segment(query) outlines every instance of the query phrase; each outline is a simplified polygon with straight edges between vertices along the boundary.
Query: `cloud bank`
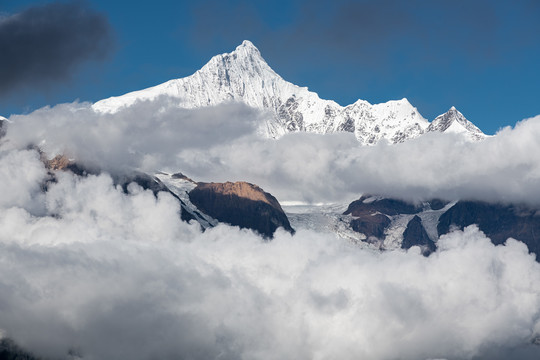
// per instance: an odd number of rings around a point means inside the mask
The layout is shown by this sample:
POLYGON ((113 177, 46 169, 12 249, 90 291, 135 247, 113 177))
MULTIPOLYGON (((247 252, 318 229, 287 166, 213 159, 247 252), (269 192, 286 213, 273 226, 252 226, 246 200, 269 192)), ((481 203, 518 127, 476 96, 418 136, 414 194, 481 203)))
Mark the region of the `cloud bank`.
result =
MULTIPOLYGON (((418 249, 381 253, 359 248, 329 235, 300 230, 295 236, 279 231, 273 241, 266 242, 252 232, 222 225, 201 233, 198 227, 180 221, 178 204, 172 196, 162 193, 157 197, 133 184, 126 195, 115 186, 108 174, 78 178, 63 172, 46 193, 34 198, 33 203, 6 201, 0 204, 0 333, 39 355, 52 358, 110 359, 115 358, 146 359, 153 358, 296 359, 421 359, 436 358, 459 359, 537 359, 540 349, 530 342, 540 336, 540 266, 522 243, 510 240, 503 246, 494 246, 475 226, 444 236, 439 240, 437 252, 426 258, 418 249)), ((34 151, 3 150, 0 154, 2 165, 16 163, 13 172, 39 167, 34 151)), ((0 180, 4 193, 33 193, 44 175, 42 171, 26 182, 0 180)))
POLYGON ((136 168, 146 171, 182 172, 198 181, 228 181, 243 180, 255 183, 276 196, 280 201, 345 202, 357 198, 363 193, 374 193, 415 201, 433 198, 482 200, 494 202, 516 202, 540 205, 540 160, 537 155, 540 151, 540 117, 523 120, 513 128, 503 128, 496 136, 477 143, 464 142, 458 135, 431 133, 414 140, 395 145, 383 143, 370 147, 360 146, 350 132, 324 135, 295 133, 284 136, 278 140, 262 139, 257 134, 257 129, 269 115, 238 104, 229 104, 210 108, 189 110, 176 108, 171 100, 165 97, 153 103, 143 102, 115 114, 97 114, 86 104, 66 104, 40 109, 28 115, 12 116, 5 147, 22 148, 30 144, 39 144, 51 157, 58 153, 65 153, 90 166, 97 166, 112 173, 136 168))
POLYGON ((104 15, 89 8, 85 2, 76 1, 67 3, 61 2, 56 2, 30 7, 19 13, 0 18, 0 48, 2 52, 0 59, 0 95, 7 95, 22 89, 35 91, 36 87, 43 88, 49 88, 56 83, 67 80, 80 65, 89 60, 100 60, 110 53, 112 46, 112 32, 108 20, 104 15))
POLYGON ((27 115, 12 116, 6 137, 0 141, 0 336, 11 338, 23 348, 45 357, 95 359, 130 358, 317 359, 538 359, 540 348, 532 343, 540 338, 540 265, 522 243, 509 239, 505 245, 494 246, 475 226, 440 237, 436 253, 424 258, 418 248, 382 253, 352 245, 331 234, 300 230, 294 236, 279 230, 269 243, 252 232, 222 225, 202 233, 197 225, 181 222, 179 203, 168 193, 153 194, 132 183, 127 194, 114 185, 110 174, 136 168, 148 171, 160 169, 182 171, 199 180, 250 180, 284 200, 334 201, 366 191, 410 197, 456 196, 538 203, 540 118, 528 119, 480 143, 464 143, 458 137, 435 134, 394 146, 360 147, 351 134, 292 134, 275 141, 258 138, 257 127, 268 116, 236 103, 198 110, 177 109, 167 97, 153 103, 141 103, 112 115, 95 113, 89 104, 65 104, 41 109, 27 115), (82 178, 60 172, 44 193, 41 186, 47 175, 36 150, 26 149, 36 143, 51 156, 63 152, 89 166, 98 166, 106 172, 82 178))

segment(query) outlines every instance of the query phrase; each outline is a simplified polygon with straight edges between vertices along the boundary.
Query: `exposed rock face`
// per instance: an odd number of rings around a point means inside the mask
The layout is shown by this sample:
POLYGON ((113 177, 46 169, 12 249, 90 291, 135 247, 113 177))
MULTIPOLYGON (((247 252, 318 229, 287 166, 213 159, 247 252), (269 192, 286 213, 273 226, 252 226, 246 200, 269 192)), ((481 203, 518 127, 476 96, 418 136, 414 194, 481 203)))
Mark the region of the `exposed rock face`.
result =
MULTIPOLYGON (((133 182, 145 189, 151 190, 157 196, 158 192, 163 191, 167 192, 177 199, 180 203, 181 207, 181 211, 180 216, 183 221, 199 220, 186 209, 186 204, 174 193, 170 190, 156 178, 147 174, 140 172, 132 172, 134 173, 117 176, 112 176, 116 185, 120 185, 126 194, 128 185, 133 182)), ((81 176, 85 176, 89 174, 98 174, 99 172, 88 170, 84 167, 78 164, 64 155, 58 155, 49 160, 45 153, 40 151, 41 160, 44 164, 49 173, 49 175, 42 187, 43 191, 47 191, 50 184, 57 181, 54 171, 70 171, 76 175, 81 176)))
POLYGON ((81 176, 89 174, 97 174, 98 172, 90 170, 84 167, 77 163, 73 160, 69 159, 66 155, 60 154, 51 159, 48 159, 47 155, 39 149, 37 149, 40 154, 40 158, 43 163, 45 167, 49 172, 52 181, 57 181, 54 177, 54 171, 70 171, 75 174, 81 176))
POLYGON ((267 237, 271 237, 277 228, 281 227, 290 232, 294 232, 287 217, 275 197, 270 194, 265 192, 257 186, 246 182, 228 182, 224 183, 198 183, 197 187, 189 192, 190 201, 203 212, 219 221, 243 228, 247 228, 252 229, 267 237))
POLYGON ((4 118, 0 116, 0 138, 4 137, 5 136, 7 131, 7 127, 8 121, 4 118))
POLYGON ((439 210, 445 207, 448 203, 448 201, 446 201, 439 199, 431 199, 433 200, 429 201, 430 208, 433 210, 439 210))
POLYGON ((192 180, 192 179, 181 173, 176 173, 172 175, 173 180, 174 179, 180 179, 196 184, 196 182, 192 180))
POLYGON ((403 234, 402 249, 408 249, 413 246, 417 246, 421 247, 423 255, 428 255, 436 250, 436 246, 434 242, 429 237, 422 223, 421 218, 416 214, 409 222, 406 229, 403 234))
POLYGON ((353 230, 360 233, 364 234, 368 237, 375 237, 379 239, 383 238, 384 234, 384 230, 390 225, 391 222, 387 215, 375 213, 371 214, 365 213, 367 214, 360 215, 358 218, 351 220, 350 224, 353 230))
POLYGON ((391 223, 390 217, 400 214, 414 214, 420 210, 415 206, 400 200, 374 197, 369 195, 365 195, 358 200, 352 202, 343 215, 351 215, 356 218, 351 220, 350 225, 354 231, 364 234, 367 238, 374 237, 380 239, 384 239, 385 231, 391 223))
POLYGON ((460 229, 473 224, 477 224, 481 230, 491 239, 494 244, 502 244, 510 237, 524 242, 528 247, 530 251, 538 255, 540 254, 540 214, 538 210, 525 207, 514 206, 510 205, 492 204, 476 201, 460 201, 439 217, 439 222, 437 228, 439 235, 448 233, 454 226, 460 229))
POLYGON ((195 216, 186 210, 186 204, 173 192, 168 189, 160 180, 153 176, 140 172, 134 172, 134 173, 115 178, 115 183, 119 184, 122 188, 125 193, 127 193, 128 185, 134 182, 143 188, 143 189, 150 190, 157 196, 158 192, 164 191, 170 194, 180 202, 181 208, 181 219, 188 222, 192 220, 198 220, 195 216))
POLYGON ((352 202, 349 206, 344 215, 350 214, 357 217, 367 214, 372 214, 378 212, 383 213, 390 216, 400 214, 414 214, 421 210, 419 207, 400 200, 385 198, 379 198, 368 195, 364 195, 358 200, 352 202))
POLYGON ((397 243, 402 249, 407 249, 413 246, 420 246, 423 250, 423 254, 427 255, 436 249, 435 242, 438 236, 448 233, 453 229, 462 229, 470 225, 476 224, 495 245, 502 244, 510 237, 523 242, 528 246, 530 252, 540 255, 540 210, 526 206, 494 204, 478 201, 459 201, 453 204, 437 199, 418 205, 410 204, 400 200, 369 196, 364 196, 350 204, 344 215, 350 214, 353 218, 350 222, 350 228, 365 235, 369 241, 369 237, 375 237, 385 241, 389 236, 403 239, 397 243))
POLYGON ((51 159, 50 160, 46 159, 44 161, 45 165, 47 169, 52 170, 63 170, 65 169, 72 163, 67 156, 63 155, 58 155, 51 159))

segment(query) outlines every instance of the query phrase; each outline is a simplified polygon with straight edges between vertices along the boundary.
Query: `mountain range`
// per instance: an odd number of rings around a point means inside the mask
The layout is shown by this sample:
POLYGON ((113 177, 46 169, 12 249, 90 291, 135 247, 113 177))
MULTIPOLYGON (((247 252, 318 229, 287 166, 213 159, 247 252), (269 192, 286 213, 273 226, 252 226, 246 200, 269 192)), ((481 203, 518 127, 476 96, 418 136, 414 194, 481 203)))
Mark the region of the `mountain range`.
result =
POLYGON ((361 144, 373 145, 384 139, 391 143, 399 143, 432 132, 460 133, 468 140, 481 140, 487 136, 453 107, 429 123, 406 98, 374 105, 362 99, 344 107, 334 101, 322 99, 314 92, 286 81, 273 70, 266 62, 259 51, 251 42, 246 40, 232 52, 214 56, 207 64, 190 76, 183 78, 171 80, 153 87, 98 101, 92 106, 96 111, 114 113, 139 101, 151 101, 163 96, 168 96, 178 99, 178 107, 191 109, 233 102, 239 102, 265 112, 264 122, 259 125, 259 132, 263 137, 276 138, 288 133, 302 131, 323 134, 337 132, 352 132, 361 144))
MULTIPOLYGON (((438 237, 448 232, 452 225, 460 227, 476 224, 499 243, 512 236, 526 242, 534 253, 540 252, 534 230, 540 231, 534 208, 523 210, 521 205, 510 206, 473 202, 457 198, 455 202, 428 201, 422 205, 405 203, 401 200, 365 195, 347 206, 326 209, 315 207, 300 210, 290 206, 282 208, 277 199, 254 184, 243 182, 209 183, 195 182, 180 173, 172 174, 161 172, 150 174, 136 172, 114 179, 126 192, 128 184, 134 182, 156 194, 161 191, 169 192, 181 204, 181 218, 186 221, 195 220, 204 229, 215 226, 221 222, 253 230, 270 239, 279 227, 294 234, 294 228, 308 228, 334 232, 340 237, 378 249, 408 248, 418 244, 426 254, 433 251, 438 237)), ((363 99, 344 107, 333 101, 322 99, 315 93, 286 81, 271 69, 251 42, 245 41, 232 52, 215 56, 201 69, 188 77, 174 80, 146 89, 99 101, 91 106, 96 112, 115 113, 140 101, 153 101, 165 95, 177 100, 177 106, 190 109, 239 102, 264 112, 263 121, 259 128, 260 135, 270 138, 277 138, 288 133, 302 131, 323 134, 337 132, 352 132, 362 145, 373 145, 382 140, 395 144, 433 132, 460 134, 468 141, 477 141, 487 138, 485 134, 454 107, 429 122, 405 99, 372 105, 363 99)), ((49 159, 42 153, 44 163, 51 172, 49 181, 54 181, 54 171, 69 170, 83 177, 88 171, 62 155, 49 159)), ((4 136, 9 120, 0 117, 0 137, 4 136)))

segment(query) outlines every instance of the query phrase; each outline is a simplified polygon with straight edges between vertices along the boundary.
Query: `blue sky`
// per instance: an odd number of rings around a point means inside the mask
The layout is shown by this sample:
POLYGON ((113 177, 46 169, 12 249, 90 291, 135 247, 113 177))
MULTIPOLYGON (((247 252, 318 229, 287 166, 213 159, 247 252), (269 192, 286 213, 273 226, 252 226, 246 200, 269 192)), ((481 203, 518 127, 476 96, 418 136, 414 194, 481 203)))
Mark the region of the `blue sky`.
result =
MULTIPOLYGON (((229 0, 191 1, 112 1, 92 0, 75 4, 98 15, 111 26, 106 35, 111 44, 101 56, 95 56, 94 48, 78 56, 63 74, 45 78, 39 86, 32 86, 32 81, 6 90, 0 95, 0 114, 7 116, 13 113, 27 112, 45 105, 76 100, 92 101, 155 85, 170 79, 188 76, 201 67, 215 54, 232 51, 244 39, 252 40, 272 68, 287 80, 301 86, 307 86, 323 98, 332 99, 343 105, 362 99, 375 103, 406 97, 429 120, 455 106, 485 132, 491 134, 501 127, 514 124, 521 119, 540 114, 540 0, 502 1, 475 0, 467 1, 448 0, 310 1, 242 1, 229 0)), ((30 7, 52 3, 51 1, 1 0, 0 11, 4 16, 25 11, 30 7)))

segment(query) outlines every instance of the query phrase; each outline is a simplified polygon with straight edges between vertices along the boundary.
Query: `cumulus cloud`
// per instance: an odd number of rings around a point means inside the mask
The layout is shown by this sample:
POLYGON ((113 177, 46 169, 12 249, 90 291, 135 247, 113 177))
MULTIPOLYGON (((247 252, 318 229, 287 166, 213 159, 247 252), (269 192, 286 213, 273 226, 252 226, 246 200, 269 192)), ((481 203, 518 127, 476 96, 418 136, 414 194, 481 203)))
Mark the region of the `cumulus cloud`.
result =
MULTIPOLYGON (((130 186, 128 194, 115 187, 108 174, 79 178, 64 172, 38 201, 45 210, 41 215, 33 215, 28 204, 0 203, 0 333, 37 354, 53 358, 68 358, 68 353, 87 359, 125 358, 260 359, 306 358, 419 359, 423 358, 491 359, 518 352, 523 359, 536 359, 540 350, 530 342, 540 334, 540 266, 522 243, 510 239, 505 245, 495 246, 474 226, 445 236, 438 241, 438 251, 426 258, 416 249, 383 253, 360 248, 329 235, 300 230, 294 236, 282 231, 269 243, 252 232, 222 225, 201 233, 198 227, 180 221, 178 203, 165 192, 157 197, 135 185, 130 186), (496 345, 498 350, 494 357, 490 350, 496 345)), ((6 183, 7 192, 38 186, 37 178, 26 184, 6 183)), ((34 166, 34 157, 21 155, 18 167, 34 166)), ((0 154, 3 159, 11 155, 12 150, 0 154)))
POLYGON ((30 7, 17 14, 0 17, 0 46, 2 53, 0 60, 0 94, 6 95, 16 90, 40 87, 49 87, 53 84, 68 79, 81 63, 90 60, 99 60, 105 57, 110 51, 112 47, 112 31, 106 17, 88 7, 86 3, 81 1, 72 2, 56 2, 30 7))
POLYGON ((478 143, 467 143, 458 135, 432 133, 415 140, 396 145, 382 143, 372 147, 359 146, 351 134, 318 135, 301 133, 288 135, 277 141, 252 138, 240 138, 233 146, 212 148, 195 158, 192 151, 182 152, 180 158, 185 161, 183 168, 197 176, 244 177, 276 192, 279 199, 294 200, 329 201, 354 197, 365 192, 387 195, 414 201, 436 197, 447 199, 474 199, 490 201, 540 203, 540 194, 537 190, 540 183, 540 163, 536 155, 540 149, 536 139, 540 134, 540 116, 520 122, 515 128, 505 128, 497 136, 478 143))
POLYGON ((0 189, 3 189, 0 198, 0 207, 23 206, 30 208, 37 202, 33 201, 40 195, 41 189, 40 183, 44 180, 46 173, 43 163, 40 161, 39 156, 36 151, 5 151, 0 148, 0 189))
POLYGON ((139 103, 115 114, 104 114, 94 112, 88 103, 63 104, 40 109, 29 115, 15 115, 10 118, 15 122, 8 127, 9 146, 19 148, 34 144, 38 145, 51 157, 57 154, 66 154, 91 167, 96 167, 116 173, 137 168, 146 171, 158 170, 167 164, 175 164, 177 154, 180 149, 195 149, 201 152, 210 147, 229 143, 237 138, 254 132, 257 121, 262 115, 252 109, 241 105, 225 105, 195 110, 180 109, 173 105, 173 100, 165 97, 154 101, 139 103))
POLYGON ((142 102, 115 114, 97 114, 86 104, 66 104, 41 109, 27 115, 12 116, 5 146, 19 148, 32 144, 39 144, 51 157, 58 153, 65 153, 88 165, 97 166, 113 173, 135 168, 145 171, 182 172, 199 181, 225 181, 244 180, 258 184, 282 201, 345 202, 357 198, 363 193, 374 193, 415 201, 433 198, 482 200, 496 202, 521 202, 540 206, 540 161, 536 154, 540 153, 540 116, 519 122, 514 128, 504 128, 495 136, 476 143, 464 142, 459 135, 431 133, 414 140, 395 145, 383 143, 370 147, 360 146, 351 133, 324 135, 293 133, 276 140, 264 139, 257 135, 258 126, 264 123, 268 115, 239 104, 230 104, 201 109, 178 109, 167 97, 153 103, 142 102))
POLYGON ((125 194, 107 173, 80 178, 68 173, 57 173, 58 181, 41 190, 46 173, 36 150, 24 150, 28 145, 38 143, 50 155, 65 151, 83 162, 98 165, 112 173, 132 167, 148 170, 157 166, 190 172, 212 180, 250 179, 282 198, 302 197, 313 200, 331 200, 369 190, 411 196, 473 196, 536 201, 539 171, 537 153, 540 118, 526 120, 481 143, 459 143, 459 137, 436 134, 395 146, 360 147, 351 134, 317 135, 295 133, 275 141, 257 138, 257 124, 266 116, 240 105, 231 104, 200 110, 177 109, 165 98, 151 105, 143 103, 115 114, 96 114, 88 104, 65 104, 14 117, 0 148, 0 273, 0 333, 37 354, 52 358, 67 358, 69 353, 87 359, 118 358, 270 359, 297 358, 427 359, 432 358, 471 359, 538 358, 540 349, 530 342, 540 337, 540 265, 523 244, 511 239, 497 247, 474 226, 439 238, 437 251, 425 258, 418 248, 382 253, 352 245, 330 234, 300 230, 294 235, 278 231, 273 241, 266 242, 251 231, 220 225, 201 234, 198 225, 181 222, 178 202, 166 192, 156 196, 132 183, 125 194))

